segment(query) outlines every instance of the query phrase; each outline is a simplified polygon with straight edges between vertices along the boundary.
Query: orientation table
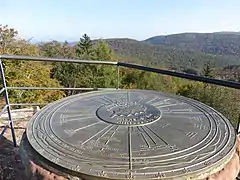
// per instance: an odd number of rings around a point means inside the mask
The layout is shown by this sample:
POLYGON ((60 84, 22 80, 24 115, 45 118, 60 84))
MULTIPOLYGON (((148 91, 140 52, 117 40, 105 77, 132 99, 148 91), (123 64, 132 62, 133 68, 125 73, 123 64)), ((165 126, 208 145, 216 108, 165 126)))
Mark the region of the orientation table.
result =
POLYGON ((236 132, 230 121, 221 114, 212 108, 204 104, 194 100, 179 96, 167 94, 162 92, 143 90, 106 90, 79 94, 67 97, 48 105, 33 116, 29 123, 26 132, 27 139, 33 150, 47 162, 56 168, 60 167, 63 172, 85 179, 178 179, 202 179, 221 170, 232 159, 236 146, 236 132))

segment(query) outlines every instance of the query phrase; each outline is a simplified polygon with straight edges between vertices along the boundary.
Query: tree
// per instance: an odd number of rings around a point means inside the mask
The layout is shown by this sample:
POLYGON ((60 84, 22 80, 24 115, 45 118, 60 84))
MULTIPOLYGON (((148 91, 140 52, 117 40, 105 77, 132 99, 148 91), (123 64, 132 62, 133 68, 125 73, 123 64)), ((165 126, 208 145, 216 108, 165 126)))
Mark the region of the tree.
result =
MULTIPOLYGON (((83 64, 70 63, 64 62, 58 62, 56 63, 52 63, 53 67, 51 72, 52 76, 51 77, 55 78, 59 81, 62 86, 70 88, 83 87, 87 87, 89 83, 88 76, 89 73, 87 65, 83 64)), ((84 57, 88 59, 87 55, 91 55, 90 44, 89 40, 87 35, 85 35, 84 38, 80 38, 82 42, 79 42, 77 47, 71 47, 67 41, 63 43, 57 42, 59 41, 54 41, 46 43, 42 43, 39 47, 41 51, 41 55, 45 56, 46 57, 51 57, 66 58, 71 59, 80 58, 80 59, 84 57), (87 46, 88 48, 84 47, 87 46)), ((76 92, 74 90, 70 90, 65 92, 69 95, 73 94, 76 92)))
POLYGON ((104 40, 98 40, 98 42, 95 48, 96 59, 101 60, 112 60, 113 55, 113 51, 112 50, 107 44, 104 40))
POLYGON ((63 43, 59 42, 54 40, 54 41, 49 42, 45 43, 42 43, 38 45, 40 51, 40 55, 45 57, 54 58, 67 58, 71 59, 76 58, 75 49, 75 48, 70 46, 68 42, 66 41, 63 43))
POLYGON ((203 67, 201 75, 205 77, 213 78, 214 77, 213 72, 212 63, 211 65, 210 61, 207 61, 204 65, 204 67, 203 67))
POLYGON ((87 34, 84 34, 78 43, 76 49, 76 53, 77 57, 90 60, 95 59, 94 56, 95 58, 95 52, 93 48, 93 44, 90 38, 87 34))
MULTIPOLYGON (((103 65, 98 65, 65 63, 55 63, 53 70, 53 77, 57 78, 61 84, 66 87, 72 88, 81 87, 90 87, 94 88, 103 87, 111 87, 116 84, 116 74, 114 77, 113 74, 117 71, 111 67, 107 67, 103 65)), ((76 54, 77 58, 81 59, 94 60, 110 60, 112 57, 112 51, 104 41, 100 41, 94 46, 89 36, 88 37, 85 33, 78 43, 76 47, 76 54)), ((76 93, 77 92, 72 90, 68 91, 68 95, 76 93)), ((67 50, 67 45, 66 48, 67 50)))
POLYGON ((124 88, 135 89, 146 89, 151 90, 164 91, 174 93, 176 90, 176 85, 173 78, 169 76, 161 75, 155 73, 137 70, 131 69, 123 69, 121 73, 123 77, 122 79, 122 83, 124 88))
MULTIPOLYGON (((111 65, 92 65, 91 68, 92 74, 94 78, 92 80, 93 86, 105 88, 114 87, 116 87, 117 74, 116 67, 115 67, 111 65)), ((94 48, 95 54, 95 59, 97 60, 104 61, 108 60, 108 61, 113 59, 114 54, 110 47, 107 44, 107 43, 102 40, 99 40, 95 46, 94 48)))
POLYGON ((18 33, 15 29, 11 28, 8 27, 8 25, 4 25, 4 26, 0 24, 0 54, 8 53, 7 50, 8 49, 9 49, 13 41, 14 43, 15 39, 15 38, 18 33))
POLYGON ((44 57, 53 58, 60 58, 62 54, 61 51, 61 43, 57 41, 52 41, 50 42, 42 43, 38 45, 38 46, 40 50, 40 55, 44 57))
MULTIPOLYGON (((60 87, 59 82, 55 79, 51 79, 50 76, 51 67, 45 66, 40 62, 36 62, 30 61, 31 62, 22 63, 17 66, 15 66, 13 62, 10 66, 7 66, 5 71, 6 73, 6 79, 8 86, 21 87, 60 87)), ((9 92, 10 101, 13 103, 48 103, 59 99, 63 97, 64 96, 63 92, 54 90, 8 90, 9 92)))
MULTIPOLYGON (((51 66, 45 64, 41 62, 26 61, 22 60, 21 61, 17 60, 4 60, 4 68, 6 80, 8 86, 34 87, 38 86, 51 87, 59 87, 59 82, 55 79, 50 79, 50 72, 51 66)), ((22 55, 39 56, 39 50, 37 46, 30 44, 27 40, 17 38, 17 31, 11 28, 8 28, 8 26, 3 26, 5 27, 0 29, 1 39, 1 53, 5 54, 18 55, 22 55)), ((21 90, 8 90, 11 103, 15 103, 19 102, 23 103, 26 102, 30 103, 31 102, 42 102, 40 103, 51 102, 52 100, 56 100, 63 97, 63 93, 59 91, 55 91, 49 90, 50 91, 40 90, 25 91, 21 90)))
POLYGON ((178 90, 177 94, 191 98, 195 99, 208 105, 214 108, 220 112, 232 121, 235 125, 237 124, 237 120, 240 113, 240 102, 235 100, 240 99, 240 94, 237 90, 229 88, 222 87, 214 85, 209 85, 207 86, 203 83, 196 82, 192 82, 185 85, 180 86, 178 90))

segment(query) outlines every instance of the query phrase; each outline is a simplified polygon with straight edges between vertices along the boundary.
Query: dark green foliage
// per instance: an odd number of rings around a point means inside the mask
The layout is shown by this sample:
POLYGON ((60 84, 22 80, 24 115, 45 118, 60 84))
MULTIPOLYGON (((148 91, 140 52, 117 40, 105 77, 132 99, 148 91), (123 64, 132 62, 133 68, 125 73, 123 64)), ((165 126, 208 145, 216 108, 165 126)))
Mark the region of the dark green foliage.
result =
POLYGON ((199 72, 195 69, 190 68, 186 68, 186 69, 181 70, 185 73, 189 74, 198 75, 199 72))
POLYGON ((94 49, 93 48, 93 44, 90 38, 87 34, 84 34, 82 38, 80 38, 80 41, 78 43, 76 47, 76 54, 78 58, 87 59, 94 59, 95 55, 94 49))
POLYGON ((130 39, 105 39, 106 43, 108 43, 115 53, 121 56, 123 61, 129 61, 129 58, 136 60, 132 62, 134 62, 150 66, 175 68, 179 70, 189 68, 202 68, 205 62, 209 61, 217 67, 224 67, 228 65, 235 65, 240 63, 240 58, 236 57, 224 57, 226 56, 207 54, 199 51, 195 51, 190 49, 183 49, 172 47, 165 46, 161 45, 150 45, 146 43, 130 39))
POLYGON ((206 62, 203 68, 201 75, 205 77, 212 78, 214 77, 213 72, 213 67, 209 61, 207 62, 206 62))
POLYGON ((237 123, 238 118, 240 114, 240 94, 239 90, 236 90, 228 88, 221 87, 213 85, 208 85, 201 83, 200 83, 193 82, 186 85, 183 85, 179 88, 177 93, 183 96, 184 96, 195 99, 208 105, 214 108, 220 112, 228 118, 236 125, 237 123))
POLYGON ((165 36, 160 36, 152 37, 144 41, 146 42, 153 45, 162 45, 169 46, 177 48, 186 49, 193 49, 191 50, 199 51, 211 54, 228 55, 240 55, 240 34, 238 33, 187 33, 184 33, 180 34, 176 34, 165 36))
MULTIPOLYGON (((55 63, 52 71, 53 77, 59 80, 59 81, 64 87, 73 88, 79 87, 84 88, 93 88, 116 87, 116 68, 102 65, 97 65, 70 63, 55 63)), ((111 60, 112 56, 112 51, 104 41, 100 41, 94 45, 89 37, 85 33, 76 46, 75 49, 76 58, 80 59, 89 60, 111 60)), ((69 89, 68 95, 76 93, 77 92, 69 89)))

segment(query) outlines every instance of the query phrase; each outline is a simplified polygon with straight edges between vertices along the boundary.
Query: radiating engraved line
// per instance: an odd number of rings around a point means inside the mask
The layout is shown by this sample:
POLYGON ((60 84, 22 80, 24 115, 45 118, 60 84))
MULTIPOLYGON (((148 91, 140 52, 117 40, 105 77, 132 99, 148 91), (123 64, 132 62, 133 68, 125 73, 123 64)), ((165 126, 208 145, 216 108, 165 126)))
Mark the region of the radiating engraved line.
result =
POLYGON ((132 127, 128 127, 128 142, 129 156, 129 169, 131 172, 133 168, 132 167, 132 138, 131 140, 132 136, 131 138, 132 133, 131 135, 132 127))
POLYGON ((150 138, 155 145, 157 144, 155 141, 144 128, 143 126, 139 127, 144 131, 146 135, 150 138))
POLYGON ((103 102, 100 102, 94 99, 89 99, 92 101, 101 105, 108 105, 110 103, 107 104, 103 102))
POLYGON ((110 131, 111 128, 111 126, 114 126, 110 124, 111 125, 109 125, 98 132, 86 140, 80 145, 82 145, 86 143, 95 137, 100 134, 107 129, 108 127, 110 131), (110 127, 110 128, 109 128, 109 127, 110 127))
MULTIPOLYGON (((117 126, 117 127, 114 132, 110 135, 110 138, 112 138, 120 126, 117 126)), ((105 143, 106 146, 110 141, 111 140, 107 140, 105 143)))
POLYGON ((146 102, 146 103, 150 103, 155 100, 160 98, 156 97, 152 99, 146 102))
POLYGON ((115 102, 108 97, 106 96, 101 97, 99 98, 108 103, 110 103, 116 104, 116 102, 115 102))
MULTIPOLYGON (((62 111, 58 111, 59 114, 64 114, 62 115, 67 114, 78 114, 82 113, 87 112, 90 110, 88 109, 83 109, 85 110, 82 109, 80 110, 74 110, 62 111)), ((86 107, 85 106, 85 108, 86 108, 86 107)))
POLYGON ((138 131, 138 133, 142 138, 142 139, 146 144, 150 149, 150 145, 145 137, 139 128, 140 127, 137 127, 138 131))
POLYGON ((138 101, 139 104, 144 98, 143 97, 139 99, 141 100, 138 101))
POLYGON ((98 141, 110 131, 114 126, 115 125, 111 125, 111 127, 99 137, 96 141, 98 141))
POLYGON ((154 103, 150 104, 156 107, 162 105, 164 105, 166 103, 162 101, 154 103))
POLYGON ((74 121, 79 121, 93 118, 95 116, 91 117, 86 117, 71 119, 66 120, 68 119, 60 119, 60 124, 63 124, 74 121))
POLYGON ((89 116, 94 117, 96 117, 92 114, 75 114, 63 115, 64 114, 60 115, 60 118, 68 118, 77 117, 81 117, 82 119, 83 115, 85 117, 91 117, 89 116))
POLYGON ((74 130, 74 132, 76 132, 83 129, 93 126, 97 124, 102 123, 103 122, 100 121, 92 124, 90 124, 88 125, 74 130))
POLYGON ((166 102, 172 100, 170 99, 164 99, 166 100, 157 101, 159 102, 152 103, 152 105, 157 106, 162 105, 166 103, 168 103, 166 102))
POLYGON ((122 102, 124 102, 126 98, 125 95, 126 94, 122 94, 120 98, 122 102))
POLYGON ((130 91, 127 91, 127 101, 130 102, 130 91))
POLYGON ((109 111, 118 106, 117 104, 108 104, 110 105, 106 105, 105 108, 109 111))
POLYGON ((155 132, 150 128, 146 126, 146 128, 150 131, 156 136, 163 142, 167 145, 169 145, 169 143, 168 143, 155 132))
POLYGON ((160 105, 155 107, 160 108, 168 107, 180 105, 179 103, 174 103, 176 104, 169 104, 163 105, 162 106, 160 105))

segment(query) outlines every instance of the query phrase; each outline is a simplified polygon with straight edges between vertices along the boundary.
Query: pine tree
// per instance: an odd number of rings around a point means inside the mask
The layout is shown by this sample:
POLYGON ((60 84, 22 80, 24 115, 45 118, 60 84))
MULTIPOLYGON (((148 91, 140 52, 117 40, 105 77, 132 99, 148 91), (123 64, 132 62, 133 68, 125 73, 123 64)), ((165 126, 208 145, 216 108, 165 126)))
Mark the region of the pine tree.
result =
POLYGON ((210 61, 209 61, 205 63, 203 68, 202 71, 201 75, 205 77, 213 78, 214 77, 212 65, 211 65, 210 61))
POLYGON ((76 54, 79 58, 90 59, 94 59, 95 53, 93 48, 93 44, 90 38, 87 34, 84 34, 78 43, 76 49, 76 54))

